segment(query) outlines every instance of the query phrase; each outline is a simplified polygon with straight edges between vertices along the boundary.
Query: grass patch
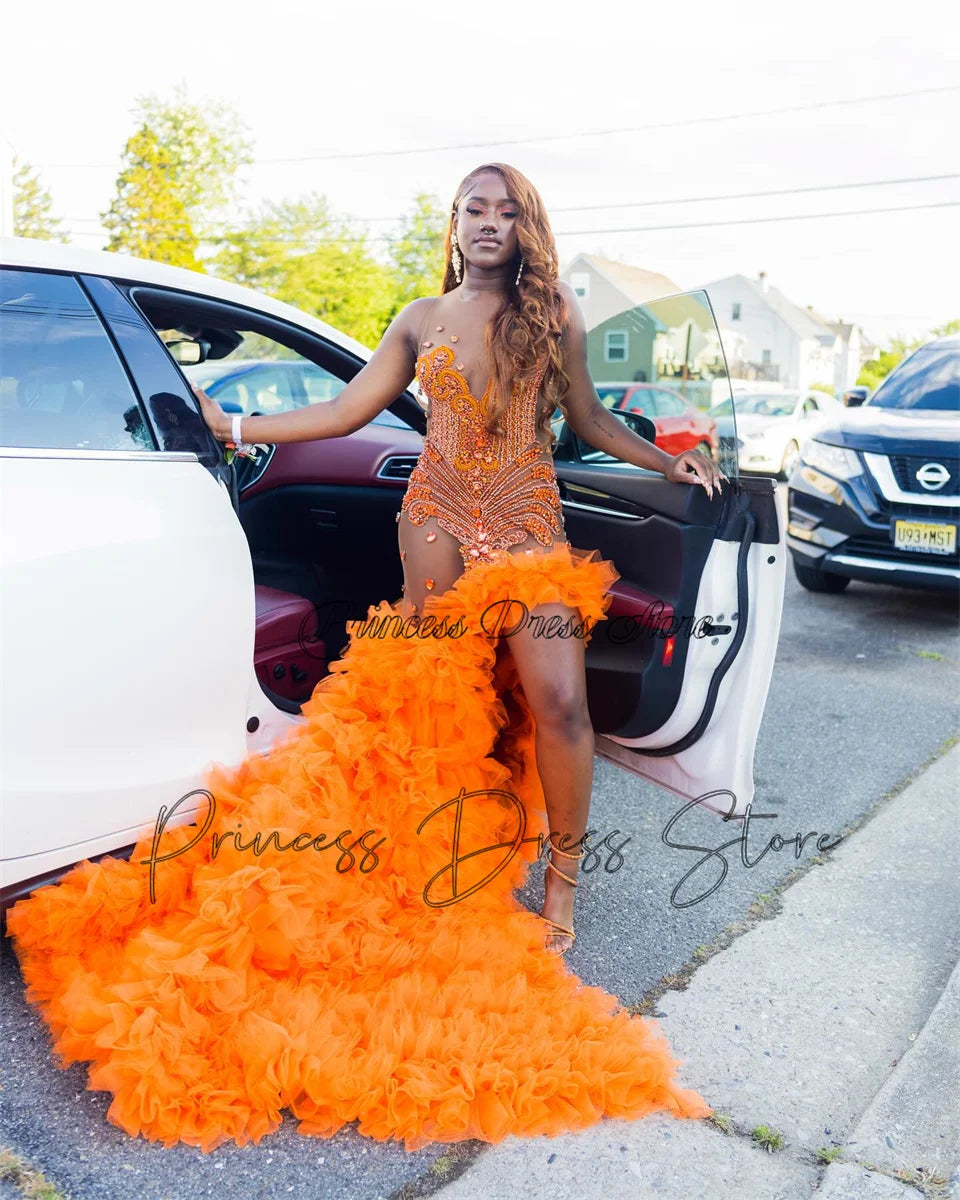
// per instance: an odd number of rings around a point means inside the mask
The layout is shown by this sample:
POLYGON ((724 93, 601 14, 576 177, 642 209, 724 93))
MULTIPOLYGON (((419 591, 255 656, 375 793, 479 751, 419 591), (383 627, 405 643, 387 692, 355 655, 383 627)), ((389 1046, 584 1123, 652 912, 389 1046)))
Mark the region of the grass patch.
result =
POLYGON ((66 1196, 40 1172, 32 1169, 18 1156, 11 1151, 4 1149, 0 1151, 0 1179, 16 1187, 27 1200, 69 1200, 66 1196))
POLYGON ((782 1134, 766 1125, 759 1125, 751 1131, 751 1136, 758 1145, 769 1152, 779 1151, 783 1149, 784 1143, 782 1134))

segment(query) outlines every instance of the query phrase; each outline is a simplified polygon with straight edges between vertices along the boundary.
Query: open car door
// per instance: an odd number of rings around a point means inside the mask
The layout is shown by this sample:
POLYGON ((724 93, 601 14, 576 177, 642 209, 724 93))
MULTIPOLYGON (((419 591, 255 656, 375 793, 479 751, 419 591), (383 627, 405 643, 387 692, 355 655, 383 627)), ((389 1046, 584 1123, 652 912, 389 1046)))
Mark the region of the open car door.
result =
POLYGON ((620 571, 607 621, 598 623, 587 649, 588 698, 598 754, 690 801, 700 798, 707 807, 728 815, 742 815, 753 798, 753 757, 779 637, 786 553, 771 478, 740 478, 734 404, 720 334, 707 293, 699 291, 648 301, 625 310, 583 297, 589 370, 602 402, 645 437, 669 428, 672 454, 686 422, 691 448, 706 447, 730 481, 710 499, 701 485, 670 482, 663 475, 622 463, 585 442, 560 420, 554 426, 560 437, 555 456, 568 537, 573 546, 599 549, 620 571))

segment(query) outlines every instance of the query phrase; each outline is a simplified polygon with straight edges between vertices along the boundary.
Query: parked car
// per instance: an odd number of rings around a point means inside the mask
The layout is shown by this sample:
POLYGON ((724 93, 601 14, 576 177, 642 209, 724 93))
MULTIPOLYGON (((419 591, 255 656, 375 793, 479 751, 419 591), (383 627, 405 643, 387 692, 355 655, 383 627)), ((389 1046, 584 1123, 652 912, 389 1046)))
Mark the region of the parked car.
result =
MULTIPOLYGON (((187 376, 218 401, 225 411, 250 415, 257 413, 271 414, 333 399, 345 385, 345 381, 309 362, 274 359, 230 359, 183 366, 187 376)), ((385 409, 373 422, 399 428, 409 428, 403 420, 385 409)))
POLYGON ((698 449, 710 457, 716 457, 718 445, 715 422, 706 414, 670 388, 644 383, 597 383, 596 388, 600 401, 613 410, 622 410, 640 414, 653 422, 656 433, 656 444, 667 453, 674 455, 688 449, 698 449))
POLYGON ((960 581, 957 532, 960 521, 960 337, 940 337, 917 350, 888 375, 874 394, 861 407, 845 408, 801 447, 800 460, 788 483, 788 543, 798 581, 814 592, 841 592, 854 579, 953 590, 960 581))
MULTIPOLYGON (((816 430, 825 419, 841 410, 842 406, 830 393, 814 390, 801 391, 770 391, 737 393, 735 422, 740 470, 788 478, 798 458, 800 444, 816 430)), ((708 414, 716 420, 721 434, 733 432, 726 427, 732 425, 730 400, 726 399, 711 407, 708 414)))
MULTIPOLYGON (((160 812, 199 787, 206 767, 265 751, 303 717, 300 708, 346 643, 345 625, 382 599, 399 600, 402 578, 394 519, 425 433, 425 410, 407 390, 388 406, 401 426, 373 422, 342 438, 273 445, 256 460, 227 458, 202 419, 184 369, 227 365, 230 356, 299 359, 302 377, 316 369, 340 388, 362 370, 370 354, 364 346, 303 311, 249 289, 181 268, 49 242, 0 238, 0 336, 4 341, 0 397, 2 642, 0 652, 3 853, 0 876, 5 904, 52 880, 80 859, 128 853, 160 812)), ((753 755, 776 649, 783 590, 785 549, 770 480, 735 480, 711 500, 702 488, 669 482, 660 473, 557 456, 567 535, 574 546, 595 547, 620 570, 608 615, 587 646, 589 703, 600 755, 688 800, 729 789, 704 807, 742 814, 753 797, 753 755)), ((183 804, 172 824, 194 820, 197 808, 183 804)))

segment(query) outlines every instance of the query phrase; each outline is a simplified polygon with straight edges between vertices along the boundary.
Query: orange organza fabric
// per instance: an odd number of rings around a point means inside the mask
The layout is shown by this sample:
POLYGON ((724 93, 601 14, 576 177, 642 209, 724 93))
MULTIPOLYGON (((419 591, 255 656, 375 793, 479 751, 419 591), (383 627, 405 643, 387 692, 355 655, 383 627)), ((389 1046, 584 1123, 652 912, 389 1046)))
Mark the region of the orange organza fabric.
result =
MULTIPOLYGON (((241 1145, 276 1130, 287 1108, 304 1134, 329 1137, 349 1121, 370 1138, 402 1140, 409 1151, 434 1142, 556 1134, 593 1125, 605 1115, 635 1119, 660 1109, 681 1117, 706 1117, 712 1111, 699 1095, 676 1084, 674 1057, 655 1020, 630 1015, 611 994, 581 982, 544 944, 546 926, 513 896, 538 852, 536 840, 519 845, 517 797, 526 811, 524 838, 547 832, 533 742, 534 726, 510 657, 480 625, 483 612, 506 597, 533 607, 557 599, 579 609, 589 628, 603 617, 617 572, 611 562, 560 543, 538 554, 515 554, 464 573, 450 591, 428 597, 424 612, 468 628, 462 637, 363 636, 351 625, 349 644, 304 707, 305 721, 266 755, 208 768, 206 784, 216 801, 215 819, 201 840, 199 823, 165 831, 157 852, 185 851, 155 865, 155 903, 149 897, 147 864, 154 830, 146 832, 131 860, 87 862, 12 908, 7 919, 32 1002, 40 1008, 61 1063, 90 1062, 88 1088, 113 1092, 108 1119, 131 1135, 210 1150, 229 1138, 241 1145), (319 851, 306 837, 349 831, 345 846, 369 829, 378 861, 338 871, 337 850, 319 851), (211 835, 241 830, 241 845, 279 829, 258 855, 225 837, 214 856, 211 835), (449 867, 457 835, 461 862, 455 884, 449 867), (300 850, 277 850, 301 833, 300 850)), ((383 601, 367 610, 367 619, 399 614, 399 605, 383 601)))

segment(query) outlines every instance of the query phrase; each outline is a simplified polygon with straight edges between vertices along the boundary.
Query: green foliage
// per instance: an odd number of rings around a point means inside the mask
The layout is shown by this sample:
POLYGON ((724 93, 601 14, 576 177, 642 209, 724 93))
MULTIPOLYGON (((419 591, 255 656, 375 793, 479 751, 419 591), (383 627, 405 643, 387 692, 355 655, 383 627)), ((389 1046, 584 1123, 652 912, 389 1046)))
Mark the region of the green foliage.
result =
POLYGON ((857 385, 870 387, 875 389, 884 378, 914 349, 928 339, 922 338, 909 343, 901 339, 893 339, 889 350, 882 350, 878 356, 865 362, 857 378, 857 385))
POLYGON ((186 203, 176 186, 172 184, 172 156, 150 127, 143 126, 127 141, 124 152, 124 165, 117 182, 117 194, 108 212, 102 215, 103 224, 110 236, 105 249, 195 270, 203 269, 198 257, 198 241, 186 203))
POLYGON ((815 390, 827 393, 831 395, 835 395, 835 390, 834 385, 823 383, 814 383, 810 385, 812 390, 815 390))
POLYGON ((13 236, 63 242, 68 240, 61 228, 61 221, 52 215, 53 203, 49 190, 41 184, 37 171, 26 163, 21 163, 15 155, 13 161, 13 236))
POLYGON ((435 199, 421 192, 416 197, 413 210, 402 222, 400 233, 390 245, 389 256, 397 291, 394 311, 398 311, 407 303, 422 296, 438 294, 442 283, 443 271, 443 241, 445 230, 446 210, 435 199))
POLYGON ((396 282, 390 269, 375 259, 364 236, 352 232, 346 223, 332 214, 326 198, 312 193, 296 201, 267 202, 239 228, 232 231, 210 263, 213 275, 262 291, 314 315, 371 348, 375 347, 396 309, 396 282))
POLYGON ((764 1124, 756 1126, 751 1132, 751 1137, 761 1147, 771 1153, 782 1149, 784 1144, 782 1135, 777 1131, 764 1124))
POLYGON ((223 222, 223 211, 232 198, 237 167, 252 160, 248 135, 237 117, 222 104, 191 104, 181 84, 169 103, 152 96, 140 98, 134 115, 139 127, 126 143, 116 194, 108 211, 100 216, 110 236, 107 249, 202 271, 201 241, 223 222))

